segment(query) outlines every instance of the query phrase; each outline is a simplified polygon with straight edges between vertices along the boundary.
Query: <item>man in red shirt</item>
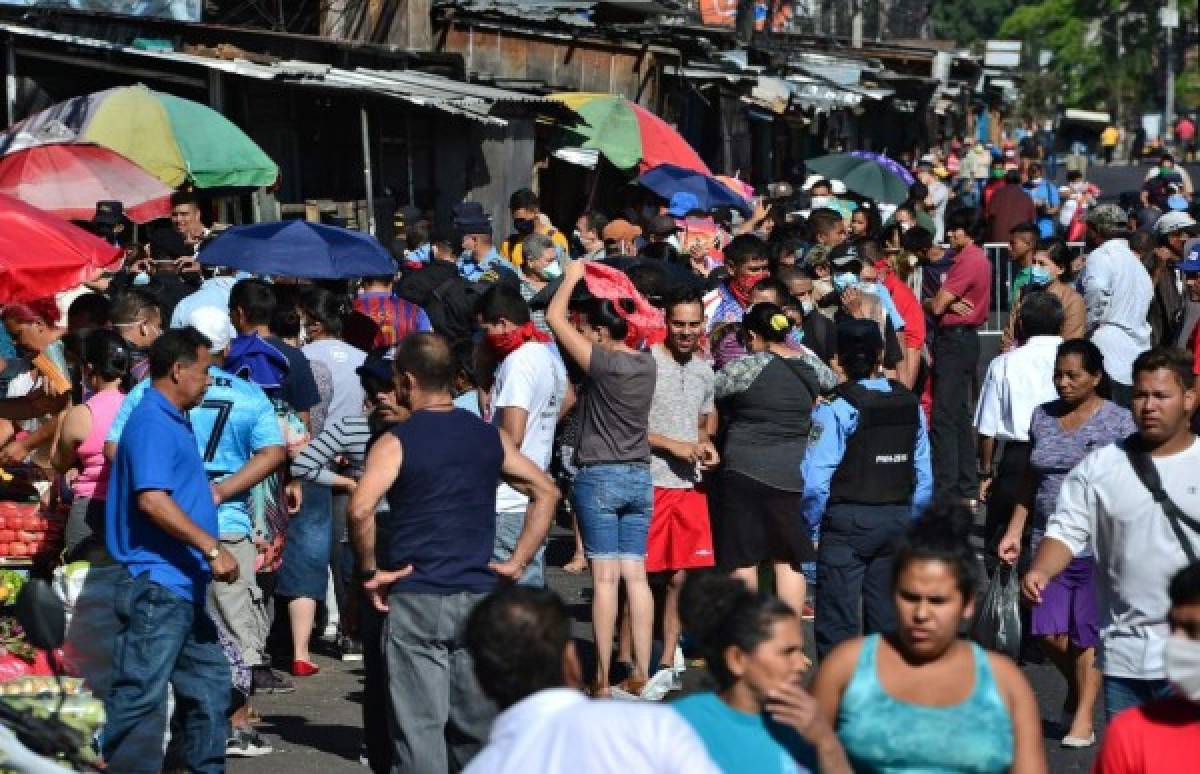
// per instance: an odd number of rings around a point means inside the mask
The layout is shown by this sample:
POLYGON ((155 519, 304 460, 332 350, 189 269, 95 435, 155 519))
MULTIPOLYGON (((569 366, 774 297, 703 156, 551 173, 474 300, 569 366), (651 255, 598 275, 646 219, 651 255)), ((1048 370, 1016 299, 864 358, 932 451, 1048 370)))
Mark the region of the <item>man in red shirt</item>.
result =
POLYGON ((1200 562, 1195 562, 1176 574, 1169 585, 1170 608, 1167 617, 1172 630, 1165 647, 1165 672, 1176 696, 1151 702, 1122 712, 1108 726, 1091 774, 1183 774, 1197 771, 1196 751, 1200 746, 1200 562))
POLYGON ((1037 211, 1033 200, 1021 185, 1021 178, 1018 170, 1014 169, 1005 173, 1004 184, 997 188, 988 201, 985 214, 989 227, 989 243, 1006 243, 1013 228, 1020 224, 1036 221, 1037 211))
POLYGON ((958 209, 946 217, 946 235, 953 252, 952 262, 936 295, 924 302, 925 310, 935 317, 932 354, 933 400, 931 436, 936 498, 948 497, 962 502, 975 500, 979 491, 972 431, 971 394, 980 351, 978 330, 989 318, 993 268, 982 249, 974 243, 970 230, 975 220, 975 212, 969 209, 958 209))

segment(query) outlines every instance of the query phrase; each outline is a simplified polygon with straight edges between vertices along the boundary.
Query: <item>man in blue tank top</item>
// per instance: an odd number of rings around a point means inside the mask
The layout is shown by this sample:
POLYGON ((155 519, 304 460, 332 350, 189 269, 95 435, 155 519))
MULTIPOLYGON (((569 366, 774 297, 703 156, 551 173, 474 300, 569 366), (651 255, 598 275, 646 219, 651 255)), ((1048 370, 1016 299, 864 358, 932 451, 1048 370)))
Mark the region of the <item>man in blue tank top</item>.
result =
POLYGON ((476 603, 500 582, 517 581, 547 535, 559 496, 554 483, 504 432, 453 404, 452 385, 456 367, 448 342, 436 333, 412 333, 396 350, 394 366, 399 402, 413 414, 373 443, 349 508, 350 531, 359 568, 358 577, 374 606, 388 614, 384 649, 392 710, 393 772, 442 772, 461 769, 485 742, 496 710, 478 686, 463 636, 465 619, 476 603), (530 499, 523 526, 510 560, 491 563, 496 526, 495 493, 501 479, 530 499), (379 548, 380 567, 376 563, 376 516, 387 539, 379 548), (386 494, 391 510, 376 515, 376 505, 386 494))

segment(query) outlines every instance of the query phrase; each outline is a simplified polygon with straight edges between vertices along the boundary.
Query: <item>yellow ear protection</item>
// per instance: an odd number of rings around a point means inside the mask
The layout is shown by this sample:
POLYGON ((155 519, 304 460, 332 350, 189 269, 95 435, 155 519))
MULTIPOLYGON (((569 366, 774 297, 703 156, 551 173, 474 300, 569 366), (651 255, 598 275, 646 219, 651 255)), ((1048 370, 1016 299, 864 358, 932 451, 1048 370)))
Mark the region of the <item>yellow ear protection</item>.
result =
POLYGON ((777 331, 786 331, 791 325, 790 320, 783 314, 773 314, 770 319, 769 322, 772 328, 777 331))

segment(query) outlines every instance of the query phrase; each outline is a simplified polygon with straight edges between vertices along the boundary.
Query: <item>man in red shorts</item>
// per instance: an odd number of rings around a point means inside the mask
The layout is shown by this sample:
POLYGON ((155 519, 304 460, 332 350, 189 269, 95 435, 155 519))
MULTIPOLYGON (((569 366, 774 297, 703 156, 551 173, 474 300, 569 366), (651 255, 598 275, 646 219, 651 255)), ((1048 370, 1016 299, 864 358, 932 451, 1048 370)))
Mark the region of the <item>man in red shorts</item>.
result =
POLYGON ((667 574, 663 622, 663 665, 670 668, 679 636, 678 596, 688 569, 713 566, 714 558, 706 492, 698 486, 701 472, 718 465, 719 457, 709 437, 715 423, 714 394, 715 376, 710 366, 695 354, 704 330, 703 298, 693 290, 680 290, 666 299, 665 308, 668 336, 664 343, 652 348, 658 372, 649 419, 649 441, 652 449, 651 472, 654 488, 654 507, 649 530, 645 566, 648 573, 667 574))

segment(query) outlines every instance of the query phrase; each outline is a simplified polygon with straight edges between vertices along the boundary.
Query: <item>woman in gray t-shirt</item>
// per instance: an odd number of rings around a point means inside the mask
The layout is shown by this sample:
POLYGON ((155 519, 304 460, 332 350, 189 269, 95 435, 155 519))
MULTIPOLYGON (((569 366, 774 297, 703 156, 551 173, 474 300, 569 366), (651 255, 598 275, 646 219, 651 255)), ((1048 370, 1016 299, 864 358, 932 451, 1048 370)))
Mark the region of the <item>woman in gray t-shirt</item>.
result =
POLYGON ((608 677, 616 619, 619 580, 625 581, 628 598, 635 671, 621 687, 636 695, 648 678, 653 622, 653 601, 644 566, 648 530, 653 504, 648 427, 657 369, 651 353, 634 350, 625 343, 629 327, 613 301, 595 298, 576 304, 577 321, 568 320, 569 299, 585 273, 586 261, 568 263, 562 282, 548 308, 546 318, 562 352, 575 361, 585 375, 586 389, 581 391, 579 436, 574 463, 579 469, 572 486, 572 504, 576 512, 593 581, 592 621, 597 651, 597 671, 592 694, 610 696, 608 677))

